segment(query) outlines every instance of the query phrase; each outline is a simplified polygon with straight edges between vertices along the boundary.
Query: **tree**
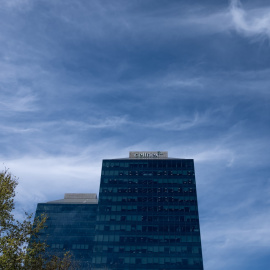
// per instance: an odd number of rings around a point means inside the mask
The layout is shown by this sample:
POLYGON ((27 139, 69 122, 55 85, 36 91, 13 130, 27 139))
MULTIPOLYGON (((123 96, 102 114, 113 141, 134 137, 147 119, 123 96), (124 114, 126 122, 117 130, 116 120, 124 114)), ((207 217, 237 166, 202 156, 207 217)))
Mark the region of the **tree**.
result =
POLYGON ((39 231, 44 228, 46 220, 46 216, 44 215, 33 220, 32 215, 25 213, 25 217, 23 221, 20 221, 15 218, 12 211, 15 209, 14 199, 16 194, 15 189, 18 184, 18 180, 7 170, 0 172, 0 270, 35 270, 39 269, 52 270, 57 269, 62 270, 77 269, 71 259, 71 256, 69 252, 65 253, 63 257, 51 256, 46 251, 47 247, 46 243, 39 241, 39 231))

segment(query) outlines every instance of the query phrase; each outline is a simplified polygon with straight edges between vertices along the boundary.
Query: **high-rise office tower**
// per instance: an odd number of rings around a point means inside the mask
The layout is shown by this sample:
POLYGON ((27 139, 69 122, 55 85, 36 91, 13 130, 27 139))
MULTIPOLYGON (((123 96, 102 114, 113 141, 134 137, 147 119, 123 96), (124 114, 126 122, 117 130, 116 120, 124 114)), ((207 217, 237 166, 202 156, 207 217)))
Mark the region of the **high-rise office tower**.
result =
POLYGON ((196 191, 194 164, 193 159, 168 158, 167 152, 130 152, 129 158, 103 160, 98 205, 96 194, 65 194, 65 199, 38 204, 36 215, 47 214, 46 228, 40 232, 40 240, 46 241, 49 246, 48 253, 52 255, 60 255, 68 251, 73 255, 72 259, 76 262, 79 270, 131 270, 162 269, 203 270, 198 209, 196 191))
POLYGON ((125 270, 134 269, 138 270, 155 269, 181 269, 185 270, 190 269, 202 270, 203 268, 199 221, 195 179, 193 159, 168 158, 168 152, 130 152, 129 158, 103 160, 99 197, 99 202, 94 243, 94 250, 91 269, 104 269, 125 270))
POLYGON ((95 230, 95 225, 97 210, 97 203, 98 203, 96 194, 74 193, 67 193, 63 199, 38 204, 36 212, 36 216, 41 216, 41 214, 46 214, 47 218, 44 229, 40 231, 39 240, 46 242, 49 246, 47 250, 48 255, 55 255, 62 257, 67 251, 71 251, 73 265, 78 269, 84 270, 91 269, 92 252, 93 246, 93 241, 95 230))

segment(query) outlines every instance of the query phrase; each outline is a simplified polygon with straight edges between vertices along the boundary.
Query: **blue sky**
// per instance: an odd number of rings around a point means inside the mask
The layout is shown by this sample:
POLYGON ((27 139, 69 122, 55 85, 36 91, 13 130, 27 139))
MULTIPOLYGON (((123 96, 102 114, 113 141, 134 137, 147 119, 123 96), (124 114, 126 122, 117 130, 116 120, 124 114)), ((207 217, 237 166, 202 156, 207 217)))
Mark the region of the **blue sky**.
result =
POLYGON ((269 143, 270 127, 270 6, 267 0, 229 1, 136 0, 132 1, 88 0, 64 1, 46 0, 0 0, 0 160, 20 181, 17 198, 18 215, 22 214, 23 210, 34 211, 37 203, 62 198, 65 192, 98 192, 101 162, 105 158, 127 157, 130 150, 168 151, 171 157, 195 158, 205 270, 240 270, 268 269, 270 265, 270 180, 269 173, 270 147, 269 143))

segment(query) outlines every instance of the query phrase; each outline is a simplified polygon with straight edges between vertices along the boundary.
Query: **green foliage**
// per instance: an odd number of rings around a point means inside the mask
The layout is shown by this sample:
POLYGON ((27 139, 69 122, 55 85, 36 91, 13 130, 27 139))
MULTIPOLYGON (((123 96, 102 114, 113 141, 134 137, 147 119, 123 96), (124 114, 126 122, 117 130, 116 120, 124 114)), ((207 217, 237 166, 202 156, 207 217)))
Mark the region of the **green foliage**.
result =
POLYGON ((49 256, 46 252, 47 247, 46 243, 39 241, 39 232, 44 228, 46 220, 46 216, 42 216, 33 220, 32 215, 25 213, 25 217, 23 221, 16 220, 12 212, 15 207, 14 202, 15 194, 15 189, 18 184, 17 179, 10 174, 7 170, 0 172, 0 270, 37 270, 41 269, 48 270, 55 270, 53 269, 66 270, 77 269, 71 259, 71 255, 67 252, 63 258, 55 256, 49 256))
POLYGON ((13 217, 11 213, 11 212, 14 208, 15 189, 18 183, 16 179, 12 177, 10 173, 6 170, 2 172, 0 172, 0 226, 1 234, 3 229, 9 227, 9 226, 13 221, 13 217))
POLYGON ((63 258, 56 257, 58 256, 53 256, 47 264, 46 266, 46 270, 52 270, 56 269, 63 270, 68 269, 73 270, 78 269, 77 265, 71 260, 71 256, 69 252, 65 253, 65 254, 63 258))

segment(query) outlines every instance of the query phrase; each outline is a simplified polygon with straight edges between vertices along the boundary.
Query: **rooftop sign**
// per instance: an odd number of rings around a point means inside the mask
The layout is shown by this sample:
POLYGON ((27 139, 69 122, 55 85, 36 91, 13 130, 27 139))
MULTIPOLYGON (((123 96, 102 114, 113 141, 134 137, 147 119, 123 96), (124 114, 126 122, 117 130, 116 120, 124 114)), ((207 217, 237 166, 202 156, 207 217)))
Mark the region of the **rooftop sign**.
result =
POLYGON ((146 151, 138 151, 134 152, 129 152, 129 158, 132 159, 161 159, 168 158, 168 153, 167 151, 163 152, 159 151, 152 152, 146 151))

